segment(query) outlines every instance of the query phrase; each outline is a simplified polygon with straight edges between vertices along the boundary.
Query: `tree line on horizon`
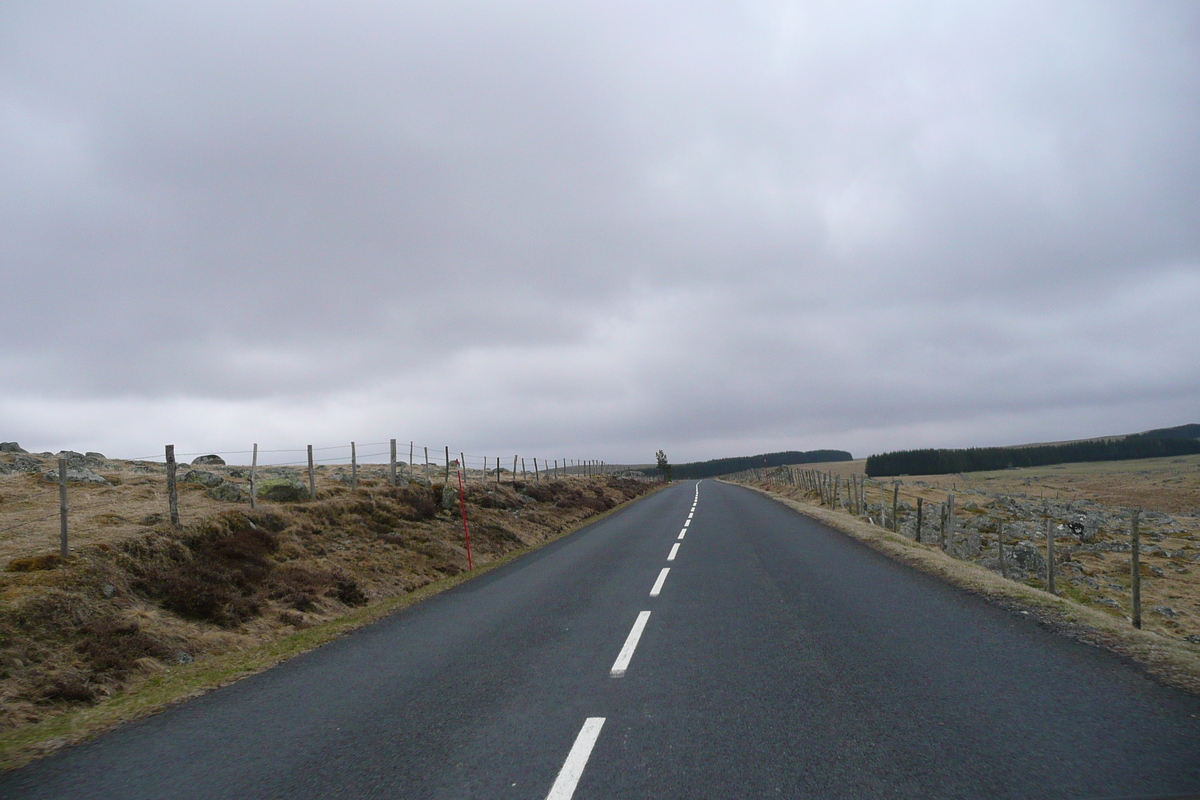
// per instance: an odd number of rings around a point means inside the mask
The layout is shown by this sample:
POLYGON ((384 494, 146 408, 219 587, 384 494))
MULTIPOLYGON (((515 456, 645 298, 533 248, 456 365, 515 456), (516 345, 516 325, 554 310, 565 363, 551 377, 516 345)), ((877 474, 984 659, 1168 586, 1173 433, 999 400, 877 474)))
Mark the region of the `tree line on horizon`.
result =
POLYGON ((1198 454, 1200 449, 1200 424, 1130 435, 1116 440, 1098 440, 1024 447, 997 447, 954 449, 932 448, 891 452, 868 456, 864 471, 868 477, 886 477, 904 475, 930 475, 1042 466, 1078 462, 1127 460, 1198 454))
POLYGON ((742 471, 754 468, 771 467, 809 463, 840 461, 848 461, 854 459, 850 452, 838 450, 815 450, 813 451, 789 451, 749 456, 722 458, 705 461, 671 465, 670 470, 672 478, 691 479, 713 477, 742 471))

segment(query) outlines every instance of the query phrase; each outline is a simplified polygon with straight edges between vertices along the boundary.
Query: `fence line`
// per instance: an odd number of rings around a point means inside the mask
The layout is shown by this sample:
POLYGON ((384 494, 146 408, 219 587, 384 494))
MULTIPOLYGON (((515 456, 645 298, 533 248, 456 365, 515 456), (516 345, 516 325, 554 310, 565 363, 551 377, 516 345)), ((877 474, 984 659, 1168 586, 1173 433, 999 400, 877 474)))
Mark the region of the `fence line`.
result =
MULTIPOLYGON (((904 482, 892 479, 891 516, 889 521, 885 482, 855 475, 844 478, 830 471, 782 466, 771 468, 753 468, 722 477, 732 482, 760 483, 769 488, 772 477, 779 484, 799 489, 802 495, 837 511, 843 511, 901 535, 906 535, 900 524, 900 488, 904 482), (878 515, 874 513, 868 490, 872 483, 879 488, 878 515)), ((1129 520, 1132 624, 1141 628, 1139 509, 1133 509, 1129 520)), ((955 491, 950 491, 944 503, 937 503, 939 520, 936 544, 951 557, 965 560, 956 543, 955 491)), ((1045 538, 1045 573, 1043 577, 1046 590, 1057 595, 1056 586, 1055 525, 1045 500, 1040 516, 1045 538)), ((925 499, 915 493, 916 515, 912 538, 918 543, 933 544, 924 535, 925 499)), ((1004 551, 1004 520, 996 519, 996 547, 1001 576, 1009 580, 1008 562, 1004 551)), ((971 542, 971 534, 967 534, 966 551, 982 549, 982 531, 975 530, 978 541, 971 542)))
MULTIPOLYGON (((210 456, 250 455, 249 501, 251 508, 257 507, 261 485, 259 470, 269 471, 283 469, 293 473, 307 466, 309 499, 317 499, 316 470, 321 467, 351 466, 351 489, 358 487, 359 467, 364 460, 387 457, 387 461, 366 462, 377 467, 385 467, 391 486, 399 486, 401 467, 405 468, 404 482, 416 480, 415 442, 410 441, 408 464, 398 459, 397 439, 387 441, 318 446, 308 445, 301 449, 286 448, 260 449, 256 442, 250 450, 228 450, 176 453, 174 445, 165 445, 163 453, 129 459, 104 457, 102 461, 121 461, 134 464, 150 462, 166 468, 167 509, 172 527, 181 527, 178 498, 179 458, 210 456), (305 453, 304 459, 259 465, 259 454, 282 454, 305 453), (349 449, 349 454, 319 458, 314 454, 349 449), (389 447, 386 451, 358 453, 359 447, 389 447)), ((95 466, 87 456, 77 459, 72 456, 58 457, 58 487, 5 501, 5 505, 23 503, 58 492, 60 496, 59 512, 0 528, 0 535, 43 523, 58 517, 60 521, 60 551, 63 558, 69 557, 69 518, 71 514, 93 513, 101 509, 118 511, 123 501, 93 502, 80 507, 69 504, 68 486, 71 482, 68 473, 72 465, 95 466)), ((521 481, 530 480, 524 456, 514 455, 511 472, 501 465, 501 457, 496 457, 494 470, 488 471, 489 456, 477 456, 460 451, 458 459, 452 459, 449 446, 443 448, 443 463, 429 457, 429 447, 422 446, 425 458, 423 478, 432 483, 431 468, 442 473, 448 484, 452 466, 461 468, 461 480, 468 485, 473 477, 485 484, 494 472, 497 483, 507 471, 514 486, 517 481, 517 466, 519 460, 521 481)), ((602 460, 561 458, 555 460, 552 474, 549 459, 533 457, 533 481, 571 477, 591 478, 619 472, 602 460)), ((209 466, 237 468, 243 465, 185 463, 187 471, 200 471, 209 466)))

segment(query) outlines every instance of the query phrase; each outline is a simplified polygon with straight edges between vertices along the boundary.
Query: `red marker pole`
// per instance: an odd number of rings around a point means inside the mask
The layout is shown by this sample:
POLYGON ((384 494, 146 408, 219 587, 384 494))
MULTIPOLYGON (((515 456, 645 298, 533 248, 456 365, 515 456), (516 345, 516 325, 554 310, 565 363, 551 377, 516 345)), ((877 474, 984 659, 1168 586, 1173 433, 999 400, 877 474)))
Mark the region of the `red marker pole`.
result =
POLYGON ((463 489, 463 485, 461 465, 456 460, 460 499, 460 506, 462 515, 464 532, 464 538, 468 561, 468 570, 473 572, 473 565, 469 537, 469 533, 465 505, 465 494, 463 489))

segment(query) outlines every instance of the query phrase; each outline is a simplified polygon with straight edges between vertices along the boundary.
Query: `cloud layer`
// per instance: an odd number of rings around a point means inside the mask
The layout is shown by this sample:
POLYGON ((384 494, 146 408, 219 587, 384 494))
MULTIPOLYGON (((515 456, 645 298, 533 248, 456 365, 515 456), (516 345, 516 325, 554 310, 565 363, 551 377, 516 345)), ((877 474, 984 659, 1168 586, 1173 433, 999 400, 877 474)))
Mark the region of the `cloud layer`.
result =
POLYGON ((676 461, 791 448, 842 447, 859 454, 908 446, 996 444, 1107 434, 1194 421, 1200 400, 1200 14, 1192 4, 1080 3, 969 7, 952 3, 597 3, 93 4, 12 2, 0 9, 0 259, 6 298, 0 353, 0 436, 37 448, 148 454, 171 440, 190 450, 396 437, 477 450, 646 462, 660 446, 676 461))

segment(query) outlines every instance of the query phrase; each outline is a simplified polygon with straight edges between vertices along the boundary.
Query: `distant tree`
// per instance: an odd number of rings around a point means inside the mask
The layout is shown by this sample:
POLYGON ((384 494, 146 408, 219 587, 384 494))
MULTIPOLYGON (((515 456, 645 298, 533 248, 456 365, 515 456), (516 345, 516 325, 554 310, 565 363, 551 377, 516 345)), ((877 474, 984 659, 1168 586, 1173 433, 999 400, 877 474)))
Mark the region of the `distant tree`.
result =
POLYGON ((671 472, 672 468, 663 450, 660 449, 656 454, 657 470, 663 474, 665 481, 669 482, 671 479, 671 472))

